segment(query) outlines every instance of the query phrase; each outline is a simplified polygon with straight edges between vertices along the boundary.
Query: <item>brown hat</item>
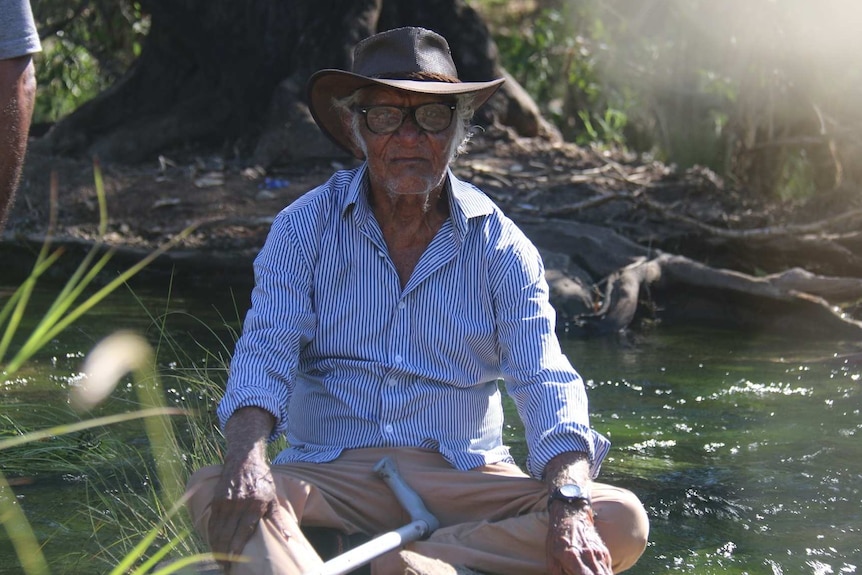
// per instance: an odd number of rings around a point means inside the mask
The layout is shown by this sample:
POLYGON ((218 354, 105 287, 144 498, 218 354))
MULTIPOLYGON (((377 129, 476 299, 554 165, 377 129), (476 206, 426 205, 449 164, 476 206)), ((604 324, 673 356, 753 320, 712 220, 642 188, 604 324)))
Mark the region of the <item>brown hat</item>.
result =
POLYGON ((307 87, 309 108, 319 127, 342 148, 354 153, 350 135, 346 133, 338 112, 333 105, 333 100, 345 97, 362 87, 380 85, 417 93, 446 95, 475 94, 474 107, 477 108, 487 101, 505 80, 501 78, 486 82, 460 82, 447 41, 437 33, 423 28, 405 27, 378 33, 359 42, 354 49, 354 58, 351 72, 333 69, 320 70, 310 77, 307 87))

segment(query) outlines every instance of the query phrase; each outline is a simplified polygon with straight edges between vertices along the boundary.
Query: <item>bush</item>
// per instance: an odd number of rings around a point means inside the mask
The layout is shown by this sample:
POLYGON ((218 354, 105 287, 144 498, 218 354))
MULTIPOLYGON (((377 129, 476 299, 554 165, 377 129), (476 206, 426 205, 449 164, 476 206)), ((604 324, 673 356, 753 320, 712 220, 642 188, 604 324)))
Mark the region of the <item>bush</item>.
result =
POLYGON ((90 2, 75 0, 43 0, 33 4, 34 15, 43 45, 43 52, 36 57, 38 89, 33 123, 54 123, 114 83, 128 68, 140 53, 143 40, 149 30, 149 18, 143 11, 139 2, 128 0, 101 0, 90 2))
POLYGON ((635 0, 538 0, 507 3, 493 0, 471 2, 487 19, 500 51, 503 66, 523 85, 570 142, 626 146, 683 168, 701 164, 766 197, 805 197, 862 179, 861 150, 850 126, 858 126, 862 119, 856 102, 862 97, 862 77, 855 59, 858 30, 853 24, 862 12, 854 2, 842 0, 826 12, 803 0, 771 2, 681 0, 645 3, 635 0))

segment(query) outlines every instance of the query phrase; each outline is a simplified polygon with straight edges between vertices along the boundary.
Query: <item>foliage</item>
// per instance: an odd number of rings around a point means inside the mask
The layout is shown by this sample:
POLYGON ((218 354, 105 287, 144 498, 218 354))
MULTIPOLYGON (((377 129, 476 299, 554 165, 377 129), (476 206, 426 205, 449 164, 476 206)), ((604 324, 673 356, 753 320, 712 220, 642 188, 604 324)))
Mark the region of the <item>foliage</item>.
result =
POLYGON ((851 0, 835 0, 827 11, 802 0, 774 2, 679 0, 663 2, 632 0, 538 0, 508 3, 491 0, 475 0, 471 2, 489 21, 501 54, 502 63, 536 99, 545 114, 554 120, 569 141, 627 146, 683 168, 702 164, 761 194, 796 198, 862 180, 862 171, 856 168, 862 149, 859 138, 862 116, 855 104, 862 95, 862 72, 855 61, 861 9, 851 0))
POLYGON ((33 122, 53 122, 70 113, 79 106, 113 84, 128 68, 141 51, 143 41, 149 28, 149 18, 142 9, 140 2, 129 0, 42 0, 32 4, 44 50, 37 58, 37 73, 38 91, 33 122))
MULTIPOLYGON (((106 450, 68 448, 80 441, 81 433, 113 424, 142 419, 148 436, 150 461, 143 462, 139 469, 154 468, 160 489, 152 488, 146 508, 158 511, 147 523, 136 523, 135 542, 124 555, 116 557, 110 573, 170 573, 205 557, 194 553, 196 546, 188 544, 190 530, 178 512, 183 503, 182 493, 187 471, 170 416, 186 414, 183 410, 166 406, 165 395, 154 366, 154 355, 149 344, 138 335, 119 333, 107 338, 94 349, 85 365, 86 378, 83 383, 72 388, 70 404, 88 410, 105 398, 124 374, 133 372, 138 396, 137 409, 129 412, 69 422, 38 430, 24 430, 14 421, 3 415, 13 432, 0 436, 0 451, 4 452, 4 467, 7 472, 18 466, 32 472, 37 466, 60 467, 98 475, 111 465, 119 452, 127 457, 130 451, 113 442, 106 450), (169 566, 160 568, 159 562, 180 547, 185 557, 169 566), (70 438, 70 442, 53 442, 58 438, 70 438)), ((167 243, 118 276, 81 303, 75 303, 108 262, 112 252, 99 256, 101 247, 98 243, 85 257, 33 331, 13 353, 13 345, 37 280, 62 256, 62 249, 51 250, 49 238, 39 254, 31 274, 0 309, 0 325, 3 329, 0 341, 0 360, 3 370, 5 376, 12 375, 52 339, 172 245, 167 243)), ((6 530, 25 575, 47 575, 50 569, 39 542, 13 492, 4 472, 0 472, 0 522, 6 530)), ((101 172, 96 165, 96 189, 101 208, 100 233, 106 233, 107 220, 101 172)), ((52 182, 52 196, 56 196, 56 178, 52 182)), ((173 242, 192 232, 190 227, 173 242)))
MULTIPOLYGON (((566 138, 583 145, 594 143, 620 144, 624 142, 623 130, 628 119, 623 100, 611 102, 607 97, 614 94, 602 89, 598 69, 599 59, 592 46, 584 23, 589 21, 589 6, 569 2, 559 7, 544 7, 538 2, 530 15, 513 11, 494 22, 495 38, 505 67, 543 108, 543 112, 559 127, 566 138)), ((491 19, 503 7, 496 5, 486 7, 491 19)))
MULTIPOLYGON (((171 240, 113 279, 82 302, 77 302, 114 255, 112 250, 104 251, 102 243, 96 242, 66 283, 38 325, 16 352, 7 359, 15 336, 26 311, 30 296, 38 279, 62 256, 63 248, 51 249, 50 235, 53 227, 53 222, 49 227, 48 237, 38 255, 31 274, 0 309, 0 327, 2 331, 0 338, 0 362, 6 361, 4 368, 7 375, 12 375, 31 357, 61 332, 154 260, 192 232, 193 228, 188 228, 171 240)), ((95 167, 95 186, 99 202, 101 218, 99 232, 103 237, 107 230, 107 211, 100 167, 95 167)), ((58 184, 54 176, 51 191, 52 197, 56 198, 58 184)))
MULTIPOLYGON (((130 368, 134 374, 133 386, 138 400, 122 400, 133 408, 131 412, 88 419, 31 431, 11 422, 18 433, 0 440, 6 474, 18 470, 29 475, 41 469, 53 473, 86 477, 88 499, 81 504, 80 513, 86 514, 90 532, 87 539, 98 544, 98 553, 83 550, 64 558, 64 563, 83 564, 103 563, 102 573, 165 573, 211 557, 194 533, 186 515, 178 512, 183 503, 182 488, 192 470, 221 461, 221 439, 211 411, 223 388, 219 380, 228 370, 222 352, 228 350, 229 341, 207 352, 204 360, 177 367, 190 359, 190 350, 176 348, 164 316, 152 317, 160 333, 154 348, 168 352, 171 357, 184 358, 155 372, 155 356, 147 343, 136 335, 117 333, 100 342, 88 356, 84 371, 88 374, 86 385, 72 388, 71 403, 80 403, 80 395, 97 390, 100 371, 118 376, 130 368), (149 450, 123 443, 122 434, 99 431, 105 426, 144 418, 149 450), (123 350, 130 338, 139 342, 132 346, 138 352, 133 357, 123 350), (99 434, 89 447, 79 443, 91 433, 99 434), (181 397, 173 392, 176 388, 185 390, 181 397), (184 429, 181 434, 174 434, 174 428, 184 429), (180 423, 172 425, 165 415, 180 423)), ((19 508, 6 509, 0 473, 0 517, 4 516, 26 573, 49 573, 51 564, 33 549, 40 547, 19 508)), ((76 414, 51 410, 53 420, 74 418, 76 414)))
MULTIPOLYGON (((59 425, 0 440, 0 451, 36 444, 46 439, 142 418, 147 426, 150 445, 161 487, 159 493, 153 488, 144 508, 156 510, 157 514, 146 523, 132 523, 136 544, 123 555, 116 558, 111 574, 156 572, 157 562, 182 545, 189 535, 189 528, 176 528, 184 523, 182 516, 177 514, 183 503, 182 490, 185 472, 179 458, 181 453, 168 416, 184 415, 182 410, 166 407, 157 381, 147 380, 150 357, 140 356, 135 359, 141 364, 135 367, 139 381, 138 390, 141 395, 140 408, 132 412, 93 418, 83 421, 59 425), (162 543, 149 555, 150 548, 166 533, 172 533, 169 540, 162 543)), ((25 516, 13 497, 9 497, 11 488, 4 474, 0 472, 0 521, 6 528, 25 573, 29 575, 51 573, 39 544, 25 516)), ((77 471, 104 472, 105 466, 110 464, 110 457, 95 464, 71 466, 77 471)), ((187 551, 185 560, 195 562, 204 558, 199 554, 190 555, 187 551)), ((173 569, 160 569, 158 573, 169 573, 183 565, 178 563, 173 569)), ((116 340, 101 344, 116 347, 116 340)))
POLYGON ((107 80, 100 77, 98 64, 86 50, 63 36, 59 36, 53 40, 44 42, 43 53, 39 56, 36 68, 38 93, 34 109, 34 123, 47 123, 54 122, 74 111, 79 105, 91 99, 108 86, 107 80))
MULTIPOLYGON (((721 3, 698 0, 643 1, 639 0, 469 0, 489 23, 505 67, 527 90, 568 140, 579 144, 626 148, 684 168, 701 164, 766 197, 804 198, 817 192, 862 182, 862 115, 856 103, 862 96, 862 75, 855 49, 862 10, 854 0, 832 0, 828 10, 804 0, 729 0, 721 3)), ((45 50, 37 64, 39 86, 35 122, 56 121, 113 83, 138 56, 151 22, 138 1, 131 0, 44 0, 33 4, 45 50)))

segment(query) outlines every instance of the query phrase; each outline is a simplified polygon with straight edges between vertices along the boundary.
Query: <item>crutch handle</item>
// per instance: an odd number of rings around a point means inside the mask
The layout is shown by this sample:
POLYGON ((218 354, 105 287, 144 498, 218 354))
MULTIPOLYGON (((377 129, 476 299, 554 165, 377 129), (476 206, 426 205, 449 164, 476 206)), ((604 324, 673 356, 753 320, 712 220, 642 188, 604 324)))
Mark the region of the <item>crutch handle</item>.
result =
POLYGON ((390 488, 399 502, 408 512, 412 521, 424 521, 428 526, 428 533, 432 532, 439 527, 439 522, 435 516, 428 511, 419 495, 409 486, 400 475, 394 462, 390 457, 386 456, 375 465, 374 470, 377 474, 390 488))
POLYGON ((374 466, 374 471, 389 487, 401 505, 407 510, 411 517, 411 523, 377 537, 324 563, 318 568, 303 575, 343 575, 369 562, 380 555, 410 542, 425 538, 439 527, 439 520, 428 511, 419 495, 401 477, 394 462, 388 457, 384 457, 374 466))

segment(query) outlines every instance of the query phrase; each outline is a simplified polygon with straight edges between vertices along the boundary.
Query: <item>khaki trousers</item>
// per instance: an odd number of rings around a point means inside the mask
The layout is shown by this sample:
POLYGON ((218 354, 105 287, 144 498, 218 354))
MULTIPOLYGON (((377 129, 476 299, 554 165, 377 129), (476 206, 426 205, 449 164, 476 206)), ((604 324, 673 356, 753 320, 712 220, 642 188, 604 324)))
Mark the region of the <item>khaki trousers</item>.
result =
MULTIPOLYGON (((409 550, 447 562, 498 575, 538 575, 546 572, 545 538, 547 531, 547 489, 543 483, 527 476, 515 465, 500 463, 465 471, 455 469, 436 451, 410 448, 376 448, 345 451, 337 460, 323 464, 296 463, 272 466, 280 502, 288 518, 301 525, 336 528, 350 534, 358 532, 375 535, 401 527, 411 520, 384 482, 373 473, 373 466, 386 455, 393 459, 402 477, 421 497, 429 511, 437 517, 441 526, 427 539, 406 545, 409 550)), ((591 492, 597 530, 610 551, 615 573, 633 566, 646 546, 649 525, 643 506, 632 492, 601 483, 592 483, 591 492)), ((298 575, 322 562, 304 537, 284 537, 264 519, 242 552, 249 562, 233 565, 231 575, 258 574, 298 575)), ((221 472, 221 465, 199 469, 189 480, 189 509, 197 529, 206 538, 213 490, 221 472)), ((400 574, 404 572, 395 550, 375 559, 371 565, 373 575, 400 574)))

